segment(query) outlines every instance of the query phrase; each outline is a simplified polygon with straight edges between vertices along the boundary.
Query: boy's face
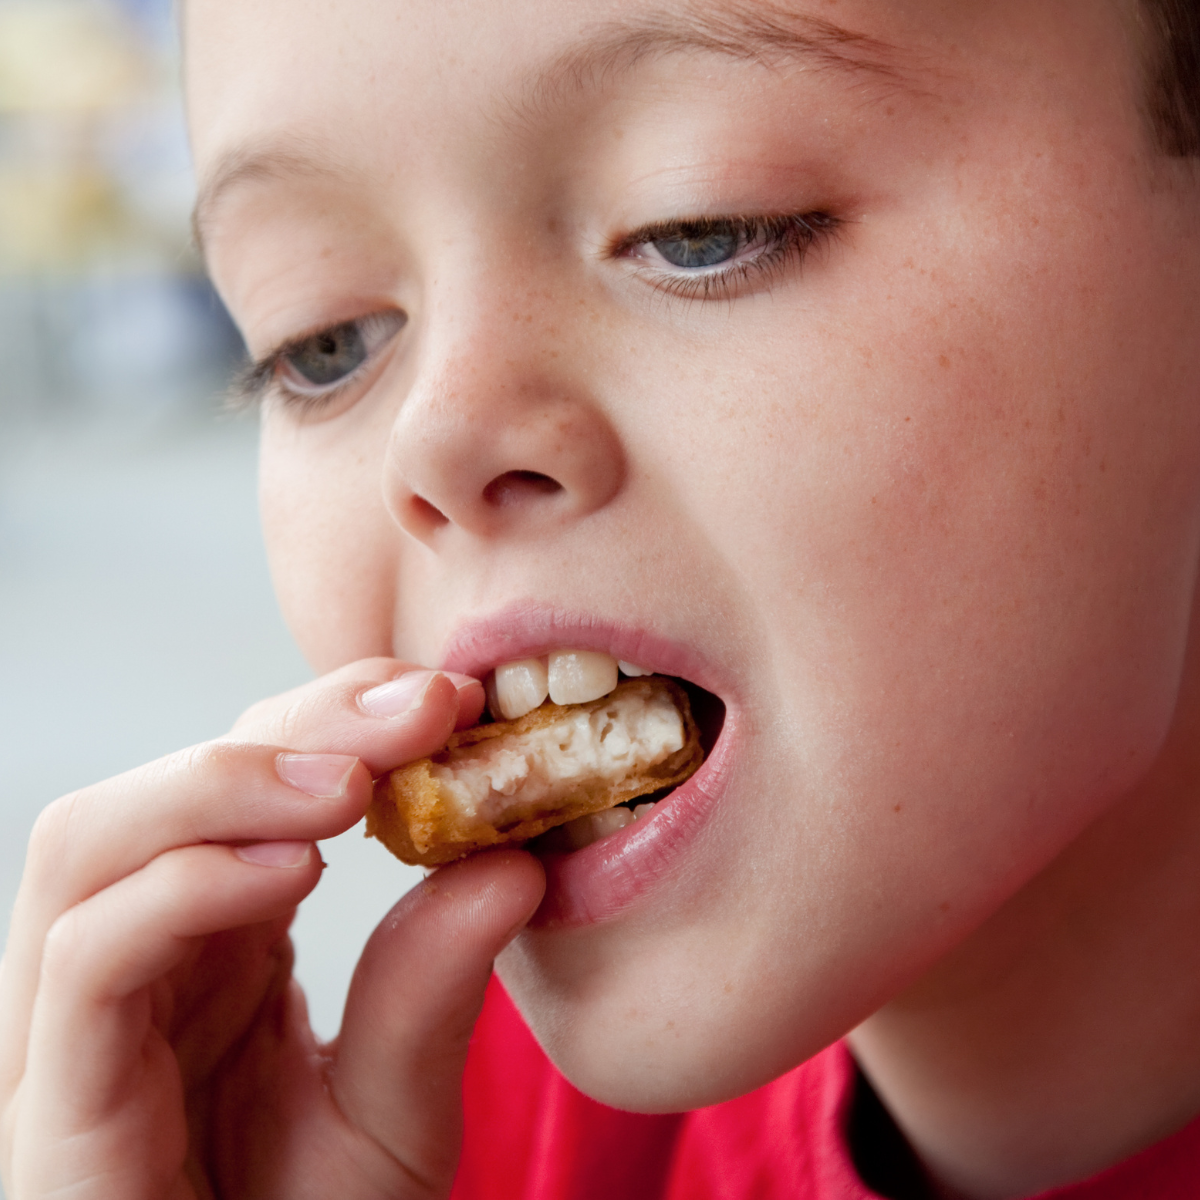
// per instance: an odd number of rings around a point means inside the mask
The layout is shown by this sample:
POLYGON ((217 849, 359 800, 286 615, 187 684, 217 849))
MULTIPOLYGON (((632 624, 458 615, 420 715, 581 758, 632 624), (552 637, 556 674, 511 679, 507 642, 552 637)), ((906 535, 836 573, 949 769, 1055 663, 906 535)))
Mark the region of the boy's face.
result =
POLYGON ((781 8, 719 0, 503 0, 191 0, 187 29, 191 107, 210 266, 256 357, 318 330, 376 317, 289 360, 332 382, 369 357, 332 398, 310 403, 271 393, 264 411, 263 510, 277 583, 291 625, 318 669, 379 653, 481 673, 502 662, 556 648, 598 648, 692 680, 725 701, 726 726, 705 774, 652 818, 559 864, 543 921, 504 956, 503 974, 543 1043, 580 1086, 610 1103, 644 1109, 698 1106, 759 1084, 846 1031, 981 922, 1147 770, 1171 721, 1195 579, 1200 502, 1200 399, 1194 379, 1200 269, 1195 198, 1147 148, 1125 12, 1094 0, 795 0, 781 8))

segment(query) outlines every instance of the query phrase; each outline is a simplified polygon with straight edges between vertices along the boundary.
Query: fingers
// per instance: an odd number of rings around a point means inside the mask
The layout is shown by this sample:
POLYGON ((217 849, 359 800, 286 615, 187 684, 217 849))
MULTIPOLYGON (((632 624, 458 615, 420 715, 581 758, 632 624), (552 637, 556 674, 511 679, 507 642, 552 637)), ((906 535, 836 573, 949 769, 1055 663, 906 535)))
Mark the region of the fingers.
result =
POLYGON ((56 802, 39 820, 31 845, 0 976, 0 1097, 11 1095, 23 1071, 28 1026, 43 964, 43 941, 54 923, 71 909, 146 868, 160 855, 203 843, 313 841, 337 835, 359 821, 370 801, 372 776, 440 749, 457 723, 477 721, 484 702, 479 681, 435 672, 410 670, 393 659, 376 659, 350 666, 246 714, 234 737, 186 751, 56 802))
MULTIPOLYGON (((31 1028, 30 1055, 39 1046, 51 1060, 62 1045, 73 1045, 70 1079, 81 1103, 99 1093, 88 1085, 92 1077, 88 1064, 80 1060, 79 1047, 101 1061, 106 1056, 104 1037, 89 1034, 128 998, 168 972, 187 953, 193 939, 223 930, 264 922, 291 911, 317 883, 322 867, 314 844, 301 841, 256 843, 242 848, 214 845, 186 847, 157 857, 149 865, 66 912, 47 934, 41 972, 41 987, 31 1028)), ((111 1051, 128 1050, 111 1044, 111 1051)))
POLYGON ((310 685, 260 723, 259 732, 281 735, 273 746, 223 740, 185 751, 57 801, 42 815, 35 828, 14 919, 14 937, 39 937, 66 908, 141 867, 165 850, 206 841, 317 839, 335 836, 360 819, 370 801, 371 775, 389 767, 422 757, 441 747, 456 723, 460 688, 447 676, 434 672, 412 672, 379 685, 373 681, 395 662, 375 659, 361 671, 349 667, 335 678, 310 685), (359 766, 355 746, 370 752, 359 766))
POLYGON ((147 985, 163 976, 189 953, 194 939, 220 930, 271 921, 289 912, 316 884, 322 867, 313 844, 300 841, 257 844, 238 849, 219 845, 191 846, 162 855, 142 869, 69 910, 55 923, 46 939, 38 992, 31 1019, 20 1120, 28 1136, 19 1140, 26 1159, 20 1172, 53 1173, 59 1164, 38 1161, 37 1147, 72 1145, 72 1175, 86 1179, 89 1138, 95 1140, 98 1159, 111 1155, 114 1138, 136 1149, 141 1131, 124 1125, 156 1124, 155 1104, 179 1107, 177 1066, 151 1027, 151 1000, 147 985))
POLYGON ((294 749, 344 753, 361 757, 375 775, 438 750, 452 731, 478 723, 485 701, 482 684, 471 677, 414 668, 390 659, 370 659, 340 669, 311 684, 251 708, 237 723, 231 737, 290 746, 294 749))
POLYGON ((371 1136, 419 1180, 432 1185, 452 1178, 461 1139, 461 1080, 471 1032, 482 1005, 494 958, 531 916, 543 896, 545 881, 540 863, 526 852, 500 849, 441 869, 402 899, 370 938, 351 985, 331 1086, 333 1098, 350 1121, 371 1136))
POLYGON ((18 913, 25 918, 24 906, 52 904, 59 912, 140 868, 166 850, 206 842, 268 840, 315 840, 336 835, 359 819, 370 800, 371 774, 351 755, 299 755, 270 746, 211 743, 162 760, 58 801, 40 816, 31 839, 18 913))
POLYGON ((7 1034, 0 1042, 0 1087, 11 1088, 21 1073, 27 1024, 38 985, 44 941, 54 923, 72 908, 148 866, 160 854, 198 843, 237 841, 297 841, 308 843, 344 832, 360 818, 370 801, 371 777, 361 762, 347 756, 296 756, 270 747, 215 744, 180 754, 55 803, 39 818, 31 844, 0 974, 0 1026, 7 1034))

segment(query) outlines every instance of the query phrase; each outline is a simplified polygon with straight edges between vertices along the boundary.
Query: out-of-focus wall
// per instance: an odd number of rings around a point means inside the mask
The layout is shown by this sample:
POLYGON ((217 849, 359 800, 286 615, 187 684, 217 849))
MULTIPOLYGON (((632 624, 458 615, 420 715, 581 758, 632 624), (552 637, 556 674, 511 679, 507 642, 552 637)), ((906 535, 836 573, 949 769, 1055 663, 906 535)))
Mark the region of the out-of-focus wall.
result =
POLYGON ((192 183, 178 92, 178 71, 169 0, 0 0, 0 328, 5 329, 4 369, 0 376, 0 416, 9 424, 37 420, 64 408, 84 408, 97 415, 152 417, 202 402, 219 388, 237 351, 237 338, 206 283, 188 233, 192 183))

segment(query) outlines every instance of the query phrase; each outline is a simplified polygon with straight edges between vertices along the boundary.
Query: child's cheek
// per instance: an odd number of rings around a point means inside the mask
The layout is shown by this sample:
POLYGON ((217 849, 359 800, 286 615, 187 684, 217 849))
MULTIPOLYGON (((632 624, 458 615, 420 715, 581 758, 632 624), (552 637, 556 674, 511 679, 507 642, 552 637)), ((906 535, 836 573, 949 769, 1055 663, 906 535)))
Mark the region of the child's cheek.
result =
POLYGON ((264 413, 260 473, 260 506, 272 577, 286 621, 312 667, 320 674, 361 658, 392 655, 398 550, 395 532, 381 502, 381 463, 364 458, 365 449, 345 440, 335 428, 316 426, 298 428, 290 417, 272 409, 269 401, 264 413))
POLYGON ((1185 641, 1197 542, 1197 414, 1147 329, 1186 329, 1161 292, 1162 247, 1098 214, 1074 213, 1036 223, 992 213, 995 240, 960 237, 943 227, 880 268, 860 297, 844 296, 842 332, 805 356, 807 371, 791 443, 802 448, 790 471, 781 460, 776 491, 792 514, 790 570, 780 572, 775 602, 792 620, 776 626, 780 690, 807 730, 821 793, 843 792, 848 803, 874 795, 946 823, 969 810, 981 834, 1000 832, 1010 813, 1051 806, 1013 845, 1031 862, 1145 771, 1168 729, 1185 641), (1113 256, 1121 256, 1122 289, 1108 286, 1113 256), (868 303, 882 276, 890 303, 868 303), (1008 799, 989 810, 988 796, 1008 799))

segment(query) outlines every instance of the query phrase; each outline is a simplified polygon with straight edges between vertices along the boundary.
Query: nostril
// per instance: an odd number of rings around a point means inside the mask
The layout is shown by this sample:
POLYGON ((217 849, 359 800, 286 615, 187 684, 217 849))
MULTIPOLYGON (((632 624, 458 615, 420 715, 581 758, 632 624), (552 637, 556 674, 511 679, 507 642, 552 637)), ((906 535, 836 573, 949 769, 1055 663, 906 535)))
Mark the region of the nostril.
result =
POLYGON ((417 521, 423 526, 434 528, 447 524, 449 519, 436 507, 420 496, 413 496, 410 502, 410 506, 417 521))
POLYGON ((491 507, 504 507, 517 504, 540 495, 549 495, 562 491, 562 485, 549 476, 533 471, 518 470, 504 473, 491 481, 483 491, 483 500, 491 507))

